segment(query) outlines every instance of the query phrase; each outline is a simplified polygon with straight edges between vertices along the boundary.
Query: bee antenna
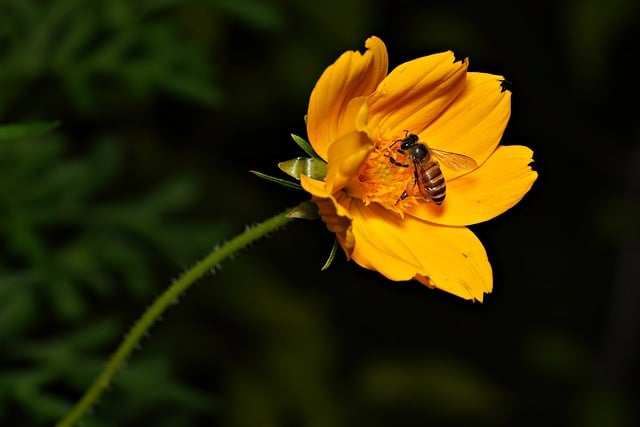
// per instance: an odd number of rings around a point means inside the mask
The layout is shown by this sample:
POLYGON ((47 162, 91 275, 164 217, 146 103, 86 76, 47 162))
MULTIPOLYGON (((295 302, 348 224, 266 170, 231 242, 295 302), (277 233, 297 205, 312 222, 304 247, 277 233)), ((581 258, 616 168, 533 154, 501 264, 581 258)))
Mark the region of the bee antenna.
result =
POLYGON ((401 142, 407 139, 407 138, 409 134, 409 130, 405 129, 404 132, 405 133, 404 138, 398 139, 393 142, 394 143, 389 146, 392 147, 398 142, 401 142))

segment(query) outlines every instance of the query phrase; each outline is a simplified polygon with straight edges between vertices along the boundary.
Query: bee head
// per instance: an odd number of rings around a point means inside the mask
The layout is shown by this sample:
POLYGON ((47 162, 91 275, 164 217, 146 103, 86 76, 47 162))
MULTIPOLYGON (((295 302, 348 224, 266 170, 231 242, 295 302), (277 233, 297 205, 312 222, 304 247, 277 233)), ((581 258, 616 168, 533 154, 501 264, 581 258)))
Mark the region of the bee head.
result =
POLYGON ((418 135, 414 134, 408 134, 402 141, 401 148, 402 150, 406 150, 415 145, 419 139, 418 135))

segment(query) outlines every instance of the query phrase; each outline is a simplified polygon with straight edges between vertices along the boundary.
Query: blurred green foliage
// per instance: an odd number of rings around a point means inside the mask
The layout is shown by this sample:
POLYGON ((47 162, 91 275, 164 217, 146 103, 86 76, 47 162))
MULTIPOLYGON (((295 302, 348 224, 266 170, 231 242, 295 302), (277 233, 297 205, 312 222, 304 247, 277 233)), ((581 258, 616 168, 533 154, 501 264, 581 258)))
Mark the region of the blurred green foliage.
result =
POLYGON ((502 73, 514 82, 513 115, 504 143, 531 145, 541 177, 523 203, 500 220, 473 227, 487 247, 495 272, 495 291, 483 305, 469 304, 414 284, 395 284, 344 261, 339 253, 329 271, 318 273, 333 240, 321 223, 296 223, 226 264, 193 289, 157 325, 85 421, 83 426, 185 425, 269 426, 514 425, 630 426, 637 424, 638 347, 637 265, 638 160, 638 109, 625 103, 638 97, 637 70, 629 55, 638 40, 638 2, 599 0, 531 3, 521 7, 506 1, 437 3, 397 0, 393 2, 272 0, 2 0, 0 12, 0 425, 50 425, 64 414, 88 386, 133 321, 170 280, 216 244, 250 224, 297 203, 300 196, 249 175, 249 169, 277 175, 276 163, 300 154, 288 134, 303 134, 307 97, 321 71, 345 49, 361 49, 366 36, 377 34, 388 44, 391 65, 446 48, 471 57, 472 70, 502 73))
MULTIPOLYGON (((79 390, 87 385, 87 380, 103 365, 105 344, 115 342, 126 328, 116 309, 118 304, 96 311, 96 300, 116 302, 127 295, 137 301, 148 298, 153 288, 154 275, 151 271, 154 259, 162 258, 185 261, 208 244, 197 237, 205 231, 204 227, 187 227, 174 222, 171 217, 192 204, 196 194, 192 179, 175 179, 133 200, 113 200, 103 195, 115 183, 122 160, 121 148, 111 140, 98 141, 82 156, 69 156, 64 139, 55 131, 43 133, 50 124, 0 126, 0 200, 3 207, 0 234, 4 248, 0 261, 0 291, 3 303, 0 312, 0 341, 3 347, 2 364, 12 373, 0 376, 0 419, 6 424, 17 413, 39 422, 51 422, 66 411, 70 402, 58 392, 62 389, 79 390)), ((157 399, 182 400, 189 390, 169 378, 159 377, 161 369, 155 369, 147 380, 162 378, 168 392, 157 399)), ((124 376, 125 389, 151 373, 146 364, 124 376)), ((160 357, 154 364, 159 367, 168 362, 160 357)))
POLYGON ((211 66, 201 48, 186 42, 177 22, 162 15, 181 2, 143 1, 139 2, 113 1, 80 2, 71 0, 58 0, 49 2, 29 1, 5 1, 0 7, 3 53, 0 57, 0 85, 6 89, 0 107, 0 113, 7 111, 18 100, 33 93, 33 85, 44 79, 53 79, 51 86, 62 89, 72 104, 80 110, 91 110, 109 98, 127 93, 139 98, 147 97, 156 91, 167 91, 205 103, 214 103, 220 94, 210 80, 211 66))

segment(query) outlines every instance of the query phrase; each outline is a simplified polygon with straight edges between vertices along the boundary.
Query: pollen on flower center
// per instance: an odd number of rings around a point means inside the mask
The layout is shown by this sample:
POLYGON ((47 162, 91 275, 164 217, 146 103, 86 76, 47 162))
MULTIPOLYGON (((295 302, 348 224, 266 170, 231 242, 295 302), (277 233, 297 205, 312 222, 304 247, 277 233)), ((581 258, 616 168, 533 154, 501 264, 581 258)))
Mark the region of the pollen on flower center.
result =
POLYGON ((367 205, 373 202, 379 203, 386 208, 401 214, 409 206, 417 202, 414 197, 409 197, 400 201, 400 197, 407 188, 408 184, 414 180, 413 171, 406 156, 391 148, 386 144, 378 144, 362 164, 358 172, 348 185, 346 189, 350 197, 361 199, 367 205))

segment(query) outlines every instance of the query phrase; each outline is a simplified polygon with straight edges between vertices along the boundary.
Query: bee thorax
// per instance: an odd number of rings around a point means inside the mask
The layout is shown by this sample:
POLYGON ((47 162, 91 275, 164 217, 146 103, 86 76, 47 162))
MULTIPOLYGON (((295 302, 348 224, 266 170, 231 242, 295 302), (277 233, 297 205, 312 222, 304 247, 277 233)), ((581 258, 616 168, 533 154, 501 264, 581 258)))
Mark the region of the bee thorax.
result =
POLYGON ((409 150, 409 154, 413 159, 417 161, 421 161, 425 159, 429 156, 429 150, 425 145, 420 143, 415 143, 409 150))

